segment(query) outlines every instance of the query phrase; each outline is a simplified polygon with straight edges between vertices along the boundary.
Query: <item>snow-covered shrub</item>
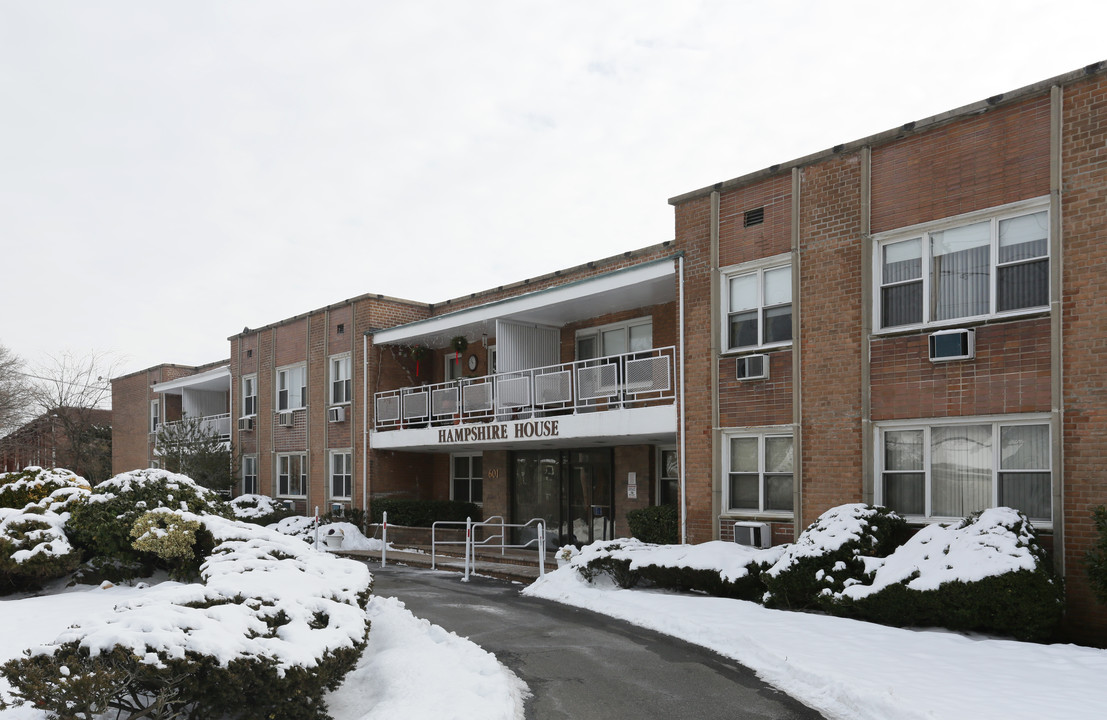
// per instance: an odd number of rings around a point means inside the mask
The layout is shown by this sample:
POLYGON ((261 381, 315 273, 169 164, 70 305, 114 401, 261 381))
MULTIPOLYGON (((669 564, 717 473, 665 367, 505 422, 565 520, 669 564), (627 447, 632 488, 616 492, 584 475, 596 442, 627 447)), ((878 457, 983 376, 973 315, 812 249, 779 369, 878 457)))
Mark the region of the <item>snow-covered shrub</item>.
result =
POLYGON ((924 528, 885 559, 874 563, 871 580, 827 594, 827 608, 838 614, 895 626, 936 626, 957 630, 1001 633, 1025 640, 1045 640, 1051 637, 1062 617, 1063 587, 1029 520, 1017 510, 1000 506, 975 514, 955 525, 933 524, 924 528))
POLYGON ((640 577, 637 571, 631 569, 631 559, 627 554, 635 549, 650 547, 640 541, 631 539, 616 539, 618 540, 596 542, 583 547, 580 553, 571 560, 571 564, 587 581, 593 582, 598 575, 606 575, 620 587, 626 589, 632 588, 638 584, 640 577))
POLYGON ((197 576, 202 562, 211 552, 213 545, 212 537, 199 522, 183 518, 178 512, 163 507, 143 514, 133 525, 130 534, 134 539, 132 546, 137 550, 153 554, 158 557, 174 579, 188 580, 197 576))
POLYGON ((1096 508, 1092 514, 1097 536, 1096 541, 1086 555, 1086 565, 1091 588, 1098 601, 1107 605, 1107 508, 1101 505, 1096 508))
POLYGON ((856 503, 839 506, 825 512, 801 534, 795 543, 788 545, 782 556, 761 575, 767 589, 764 601, 767 606, 794 609, 813 608, 824 590, 835 592, 866 577, 869 572, 864 558, 887 556, 905 538, 906 522, 887 508, 856 503))
POLYGON ((363 651, 370 626, 365 611, 373 580, 364 564, 317 552, 297 540, 262 528, 213 516, 174 511, 184 522, 199 523, 218 543, 202 567, 200 583, 171 587, 117 607, 111 615, 68 630, 51 643, 4 665, 0 671, 13 687, 16 697, 64 717, 88 717, 107 708, 133 713, 148 711, 151 717, 282 719, 294 720, 327 718, 324 693, 337 687, 363 651))
POLYGON ((629 528, 633 537, 644 542, 662 545, 679 543, 679 534, 678 515, 676 507, 671 505, 654 505, 627 512, 626 516, 629 528))
MULTIPOLYGON (((0 473, 0 508, 22 509, 30 504, 40 504, 50 497, 54 503, 63 502, 73 497, 73 491, 79 493, 90 490, 89 482, 66 469, 44 469, 35 465, 16 472, 0 473), (59 494, 59 490, 66 491, 59 494)), ((51 502, 42 505, 50 509, 51 502)))
POLYGON ((118 560, 124 563, 140 563, 154 566, 158 564, 157 556, 134 548, 130 532, 136 521, 147 512, 160 507, 191 512, 229 516, 231 511, 217 494, 198 485, 185 476, 158 469, 147 469, 124 473, 97 485, 89 496, 72 506, 68 529, 71 540, 88 558, 95 557, 118 560))
POLYGON ((24 509, 0 508, 0 595, 38 587, 44 581, 61 577, 73 571, 80 561, 80 554, 69 542, 64 529, 64 517, 35 505, 29 505, 24 509))
POLYGON ((252 494, 245 494, 234 498, 229 503, 234 518, 239 520, 266 527, 296 513, 288 509, 281 503, 266 495, 252 494))

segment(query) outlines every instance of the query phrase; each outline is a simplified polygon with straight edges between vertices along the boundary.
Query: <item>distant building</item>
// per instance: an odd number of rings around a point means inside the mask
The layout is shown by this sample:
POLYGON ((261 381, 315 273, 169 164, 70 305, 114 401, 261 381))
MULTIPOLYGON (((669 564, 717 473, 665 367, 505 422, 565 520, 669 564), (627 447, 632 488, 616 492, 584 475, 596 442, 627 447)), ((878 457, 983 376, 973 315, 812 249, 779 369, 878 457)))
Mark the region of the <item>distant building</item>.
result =
POLYGON ((369 294, 231 337, 227 368, 204 373, 165 366, 116 380, 116 471, 150 461, 148 434, 220 375, 232 441, 243 455, 240 491, 273 494, 303 511, 335 505, 364 507, 378 496, 469 499, 514 523, 541 516, 552 530, 551 545, 625 535, 627 510, 661 502, 678 505, 687 541, 728 540, 749 540, 751 525, 778 543, 789 541, 826 509, 849 501, 885 504, 920 526, 1002 504, 1019 508, 1044 533, 1067 584, 1069 627, 1107 639, 1107 615, 1088 590, 1082 559, 1093 539, 1092 508, 1107 501, 1107 375, 1102 358, 1107 341, 1107 69, 1097 65, 674 198, 675 241, 433 305, 369 294))
POLYGON ((58 408, 37 417, 0 439, 0 472, 12 472, 33 466, 49 468, 57 467, 69 469, 95 483, 109 477, 111 450, 111 411, 106 409, 72 408, 58 408))

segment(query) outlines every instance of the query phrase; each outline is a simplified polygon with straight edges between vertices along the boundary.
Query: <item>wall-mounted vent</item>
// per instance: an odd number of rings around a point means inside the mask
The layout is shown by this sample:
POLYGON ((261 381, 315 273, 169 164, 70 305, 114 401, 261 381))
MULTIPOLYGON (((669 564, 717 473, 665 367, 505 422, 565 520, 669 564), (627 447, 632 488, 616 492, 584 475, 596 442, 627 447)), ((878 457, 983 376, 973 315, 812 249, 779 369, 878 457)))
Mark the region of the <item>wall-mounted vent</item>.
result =
POLYGON ((769 368, 769 360, 765 354, 743 356, 736 359, 736 378, 739 380, 749 380, 764 379, 768 378, 769 368))
POLYGON ((771 546, 771 532, 768 523, 748 522, 736 522, 734 525, 734 540, 737 544, 754 547, 767 548, 771 546))
POLYGON ((293 412, 282 412, 277 414, 277 425, 281 427, 293 427, 293 412))
POLYGON ((956 329, 935 332, 929 336, 929 357, 932 362, 941 362, 971 359, 975 357, 975 331, 971 329, 956 329))
POLYGON ((761 224, 764 222, 764 207, 746 211, 744 214, 744 220, 743 227, 748 227, 761 224))

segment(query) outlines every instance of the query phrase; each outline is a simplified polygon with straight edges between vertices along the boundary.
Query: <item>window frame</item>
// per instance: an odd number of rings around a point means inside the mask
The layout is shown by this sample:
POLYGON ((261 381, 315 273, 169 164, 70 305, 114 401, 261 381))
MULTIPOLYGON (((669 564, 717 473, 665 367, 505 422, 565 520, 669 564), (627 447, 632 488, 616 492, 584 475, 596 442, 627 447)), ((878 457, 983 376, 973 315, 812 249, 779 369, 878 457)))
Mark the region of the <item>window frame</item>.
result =
POLYGON ((294 452, 277 454, 275 459, 276 469, 275 475, 276 479, 276 491, 275 496, 281 498, 306 498, 308 493, 308 485, 309 479, 307 454, 303 452, 294 452), (299 458, 300 470, 300 494, 292 493, 292 473, 291 458, 299 458), (289 460, 288 473, 283 472, 282 464, 283 460, 289 460), (287 483, 287 486, 282 486, 282 483, 287 483), (287 476, 287 480, 281 479, 287 476))
POLYGON ((257 374, 250 374, 242 376, 242 400, 241 405, 242 413, 241 417, 246 418, 256 416, 258 407, 257 400, 257 374), (252 403, 247 402, 252 399, 252 403), (248 388, 251 392, 247 392, 248 388))
POLYGON ((671 503, 679 507, 680 499, 680 459, 676 445, 662 445, 656 447, 656 471, 655 505, 666 504, 664 500, 666 493, 665 484, 670 483, 676 483, 676 491, 671 503), (666 474, 666 456, 671 453, 675 463, 674 474, 670 476, 666 474))
POLYGON ((1051 234, 1052 228, 1049 198, 1046 196, 967 213, 933 222, 923 223, 872 235, 873 331, 875 335, 976 323, 992 319, 1038 314, 1048 311, 1051 293, 1049 268, 1054 261, 1051 252, 1051 234), (933 284, 933 252, 932 235, 989 222, 989 266, 988 313, 941 319, 931 319, 933 284), (1046 281, 1047 287, 1045 304, 1002 311, 998 310, 1000 290, 999 269, 1043 261, 1047 263, 1046 281), (1004 262, 1000 260, 999 230, 1000 222, 1045 213, 1046 238, 1044 255, 1004 262), (921 281, 921 321, 884 327, 883 292, 886 287, 900 286, 921 281), (920 279, 887 282, 883 280, 884 249, 889 246, 918 239, 920 243, 921 264, 920 279))
POLYGON ((722 478, 723 516, 747 516, 752 515, 776 518, 790 518, 795 516, 794 498, 796 466, 794 428, 790 425, 759 428, 728 429, 722 433, 722 478), (747 507, 734 507, 731 495, 731 457, 732 439, 756 438, 758 443, 758 504, 757 508, 747 507), (766 477, 784 473, 766 471, 765 440, 770 439, 785 438, 791 440, 793 456, 791 476, 792 482, 790 497, 792 509, 766 509, 766 477))
POLYGON ((160 408, 160 399, 153 399, 150 404, 150 411, 148 421, 149 433, 156 434, 161 423, 160 408))
POLYGON ((999 507, 1000 475, 1004 473, 1048 473, 1050 477, 1048 518, 1029 518, 1038 528, 1052 528, 1055 508, 1053 494, 1055 483, 1053 443, 1056 435, 1049 413, 1018 414, 929 418, 886 421, 874 423, 874 480, 873 497, 876 504, 885 505, 885 473, 913 471, 888 471, 885 466, 885 433, 900 431, 922 431, 923 466, 922 470, 924 487, 923 514, 898 512, 911 523, 947 522, 960 520, 964 516, 933 515, 933 492, 932 429, 965 426, 991 426, 991 471, 988 508, 999 507), (1037 426, 1045 427, 1047 432, 1046 447, 1049 455, 1044 468, 1034 469, 1002 468, 1002 427, 1037 426))
POLYGON ((793 336, 786 340, 765 342, 765 311, 788 306, 790 318, 794 316, 795 290, 791 275, 793 260, 791 252, 777 255, 726 267, 720 269, 721 336, 725 347, 720 353, 724 355, 743 354, 761 350, 791 347, 794 341, 794 332, 789 333, 793 336), (758 317, 758 342, 753 345, 731 346, 731 316, 740 312, 751 312, 756 310, 758 317), (731 281, 736 278, 748 275, 756 275, 758 303, 757 307, 740 311, 731 312, 731 281), (790 289, 788 303, 765 304, 765 273, 787 267, 790 289))
POLYGON ((352 403, 352 361, 350 352, 332 356, 328 360, 328 400, 330 406, 348 405, 352 403), (335 395, 338 384, 342 382, 344 399, 335 401, 335 395), (341 377, 343 371, 339 369, 338 365, 344 365, 344 371, 345 377, 341 377))
POLYGON ((577 330, 574 337, 574 360, 579 361, 584 361, 613 356, 627 356, 651 351, 657 348, 654 342, 652 314, 624 321, 616 322, 577 330), (622 331, 626 344, 626 350, 620 353, 609 353, 604 347, 604 334, 613 332, 622 331), (649 348, 631 349, 631 328, 649 326, 649 348), (596 356, 592 358, 580 358, 580 340, 589 338, 594 339, 596 344, 596 356))
POLYGON ((252 454, 242 456, 241 477, 241 486, 243 494, 259 494, 260 488, 258 484, 257 465, 257 456, 252 454), (249 489, 248 481, 251 477, 253 490, 249 489), (247 471, 252 468, 252 473, 247 471))
POLYGON ((353 500, 353 456, 352 449, 330 450, 328 466, 328 491, 332 500, 353 500), (347 494, 335 494, 335 480, 339 477, 345 478, 342 482, 347 494), (335 462, 336 458, 343 458, 343 473, 336 473, 335 462))
POLYGON ((306 364, 300 363, 277 368, 275 371, 274 396, 274 406, 277 412, 286 412, 307 408, 307 377, 306 364), (287 374, 290 378, 293 371, 299 371, 301 377, 300 394, 300 405, 291 405, 291 390, 281 390, 281 374, 287 374), (286 405, 282 405, 281 392, 290 392, 286 405))
POLYGON ((450 453, 450 500, 473 503, 479 506, 483 506, 483 481, 484 477, 483 464, 483 453, 450 453), (469 474, 467 478, 460 478, 456 473, 456 460, 463 458, 468 459, 468 466, 469 474), (468 480, 468 493, 466 498, 456 498, 455 482, 462 479, 468 480), (481 487, 480 500, 473 500, 473 481, 479 482, 481 487), (474 475, 473 462, 474 457, 481 460, 481 469, 479 475, 474 475))

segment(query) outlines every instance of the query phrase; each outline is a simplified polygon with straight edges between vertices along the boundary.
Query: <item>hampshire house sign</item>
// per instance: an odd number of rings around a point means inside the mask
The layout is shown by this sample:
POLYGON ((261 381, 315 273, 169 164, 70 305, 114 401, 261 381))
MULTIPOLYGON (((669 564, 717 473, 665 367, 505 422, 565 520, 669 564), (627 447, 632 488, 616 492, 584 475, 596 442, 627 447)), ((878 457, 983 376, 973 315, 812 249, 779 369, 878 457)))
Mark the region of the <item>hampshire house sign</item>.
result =
POLYGON ((559 427, 557 419, 543 421, 527 421, 508 423, 501 423, 439 429, 437 442, 441 444, 478 442, 555 437, 559 436, 559 427))

